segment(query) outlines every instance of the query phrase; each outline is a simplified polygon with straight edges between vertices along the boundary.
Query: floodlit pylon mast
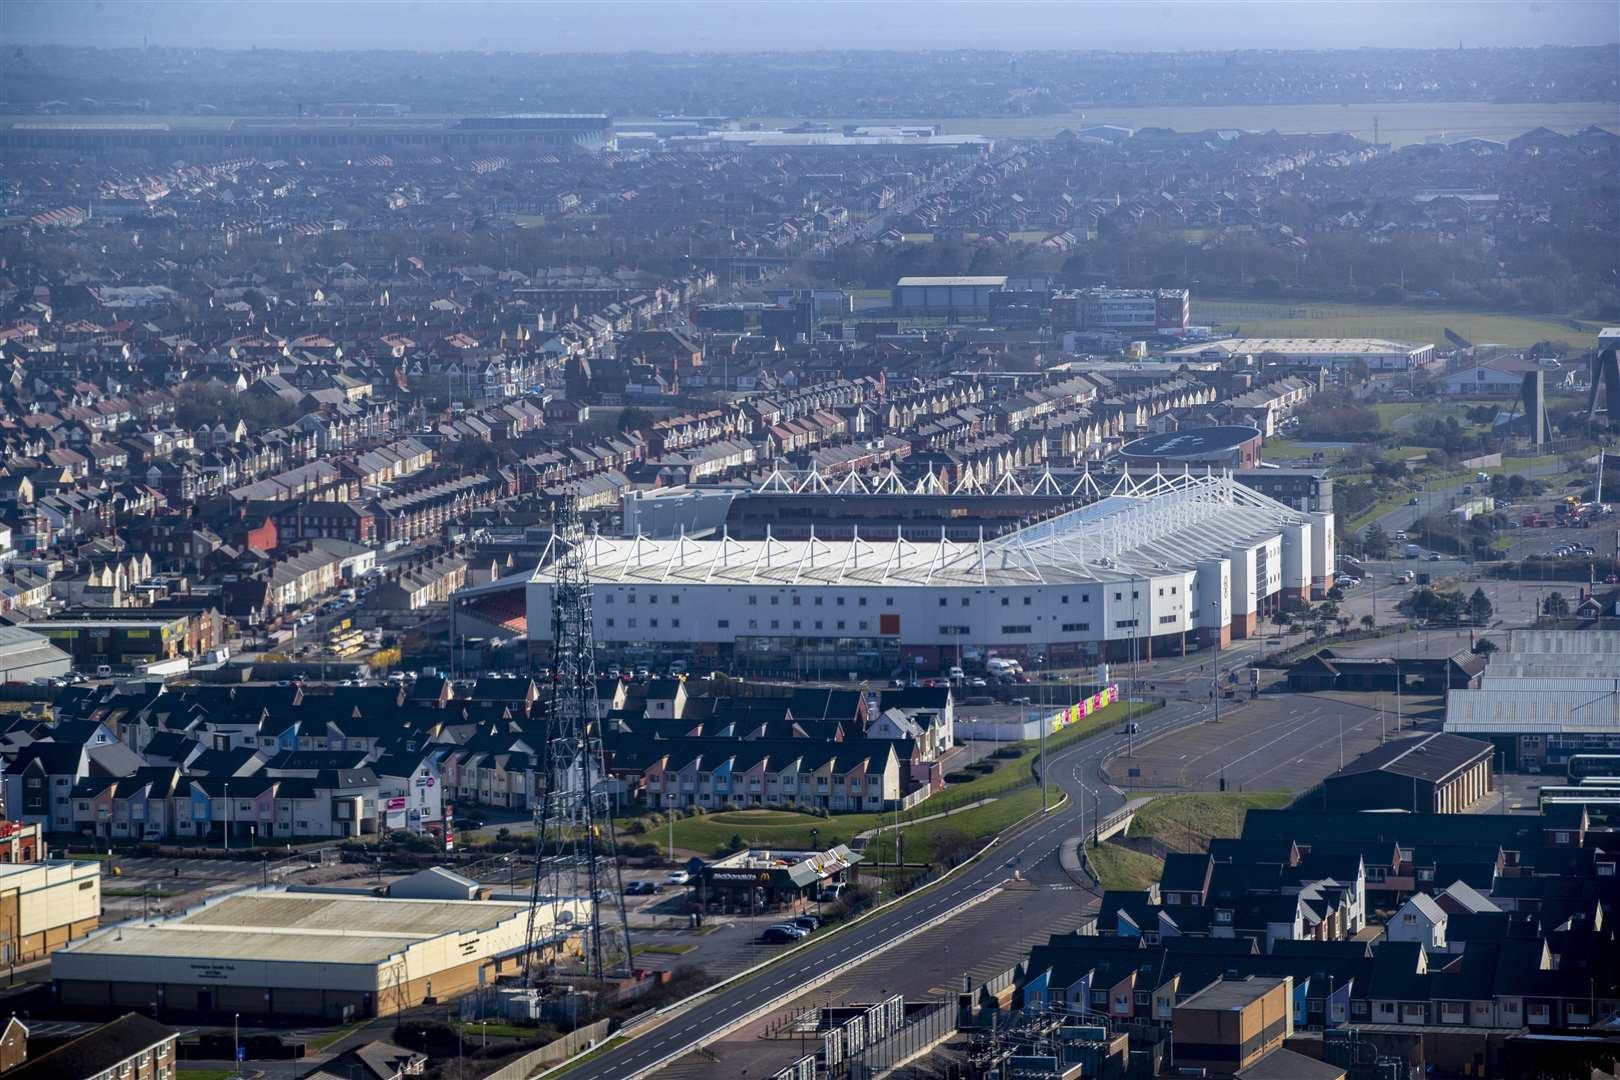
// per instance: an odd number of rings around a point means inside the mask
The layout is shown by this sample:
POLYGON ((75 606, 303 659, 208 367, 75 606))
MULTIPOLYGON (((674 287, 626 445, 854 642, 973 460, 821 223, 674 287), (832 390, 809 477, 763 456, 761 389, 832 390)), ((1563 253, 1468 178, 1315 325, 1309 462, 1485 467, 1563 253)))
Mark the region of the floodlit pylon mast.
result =
POLYGON ((553 506, 553 689, 543 751, 544 791, 535 802, 536 836, 527 936, 530 951, 524 978, 525 986, 535 982, 537 954, 547 940, 577 939, 582 967, 571 967, 559 957, 558 968, 598 979, 631 972, 630 936, 611 816, 612 808, 598 716, 590 587, 583 525, 574 496, 562 496, 553 506), (552 907, 551 925, 542 925, 541 908, 552 907))

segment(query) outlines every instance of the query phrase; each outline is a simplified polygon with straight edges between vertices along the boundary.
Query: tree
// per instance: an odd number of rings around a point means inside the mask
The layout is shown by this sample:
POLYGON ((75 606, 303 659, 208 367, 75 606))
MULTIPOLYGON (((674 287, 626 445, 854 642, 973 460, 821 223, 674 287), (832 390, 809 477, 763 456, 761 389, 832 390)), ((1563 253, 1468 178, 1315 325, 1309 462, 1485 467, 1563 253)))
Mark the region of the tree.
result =
POLYGON ((1493 640, 1481 637, 1472 645, 1472 652, 1477 655, 1488 655, 1498 650, 1498 646, 1493 640))
POLYGON ((1542 607, 1543 613, 1551 617, 1558 618, 1569 616, 1570 606, 1567 599, 1559 592, 1555 591, 1548 594, 1543 603, 1542 607))
POLYGON ((1483 626, 1488 623, 1493 612, 1493 605, 1481 587, 1477 587, 1469 599, 1469 611, 1476 623, 1483 626))
POLYGON ((1366 614, 1361 617, 1360 622, 1363 627, 1368 630, 1374 629, 1376 622, 1375 617, 1371 614, 1366 614))
POLYGON ((1365 528, 1362 539, 1364 551, 1369 558, 1376 559, 1385 558, 1388 554, 1391 541, 1388 533, 1379 524, 1375 523, 1365 528))
POLYGON ((621 432, 641 430, 651 424, 651 417, 645 410, 638 406, 632 405, 623 409, 618 417, 617 430, 621 432))

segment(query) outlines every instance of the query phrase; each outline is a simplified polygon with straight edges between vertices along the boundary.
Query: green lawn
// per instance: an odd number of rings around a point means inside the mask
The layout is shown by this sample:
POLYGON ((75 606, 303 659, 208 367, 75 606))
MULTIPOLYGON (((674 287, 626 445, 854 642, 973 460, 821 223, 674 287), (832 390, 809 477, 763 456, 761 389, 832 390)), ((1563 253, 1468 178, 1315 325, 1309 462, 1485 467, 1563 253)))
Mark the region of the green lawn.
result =
POLYGON ((1111 843, 1105 843, 1099 847, 1087 847, 1087 854, 1092 868, 1104 889, 1129 890, 1144 890, 1159 880, 1163 870, 1163 862, 1158 858, 1111 843))
MULTIPOLYGON (((1128 832, 1132 838, 1152 838, 1179 852, 1197 852, 1206 850, 1211 839, 1239 836, 1245 813, 1252 808, 1279 808, 1287 806, 1294 796, 1284 792, 1229 792, 1175 795, 1156 798, 1135 815, 1128 832)), ((1158 880, 1163 868, 1162 859, 1112 843, 1086 849, 1094 871, 1105 888, 1139 890, 1158 880)))
POLYGON ((1443 331, 1448 328, 1477 345, 1488 343, 1522 348, 1547 339, 1581 343, 1591 337, 1586 319, 1579 328, 1561 315, 1498 313, 1399 305, 1354 304, 1311 301, 1220 299, 1195 300, 1193 322, 1209 324, 1250 337, 1330 337, 1371 338, 1442 345, 1448 344, 1443 331))
POLYGON ((339 1041, 357 1031, 365 1025, 366 1021, 359 1021, 345 1027, 320 1035, 308 1041, 309 1047, 317 1051, 324 1050, 339 1041))
POLYGON ((470 1040, 484 1034, 527 1040, 546 1041, 556 1037, 556 1032, 549 1028, 543 1030, 539 1028, 497 1023, 464 1022, 458 1025, 462 1031, 465 1038, 470 1040))
POLYGON ((1239 836, 1246 811, 1252 808, 1276 809, 1286 807, 1294 797, 1287 792, 1227 792, 1223 793, 1201 793, 1160 797, 1151 802, 1136 814, 1129 831, 1132 837, 1152 837, 1178 851, 1193 852, 1205 850, 1210 839, 1239 836))

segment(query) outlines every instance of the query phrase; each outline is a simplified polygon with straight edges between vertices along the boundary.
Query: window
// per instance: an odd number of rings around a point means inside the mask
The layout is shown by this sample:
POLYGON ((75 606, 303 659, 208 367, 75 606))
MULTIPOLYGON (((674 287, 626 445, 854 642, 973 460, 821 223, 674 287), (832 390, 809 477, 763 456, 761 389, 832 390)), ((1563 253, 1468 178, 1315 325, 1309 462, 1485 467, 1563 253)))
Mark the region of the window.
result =
POLYGON ((670 621, 672 628, 679 628, 681 624, 679 618, 675 618, 670 621))
POLYGON ((791 600, 792 606, 801 606, 802 599, 799 594, 796 593, 792 595, 791 600))
POLYGON ((836 605, 840 607, 845 606, 846 598, 842 596, 838 596, 835 601, 836 605))
POLYGON ((629 604, 636 604, 636 595, 633 591, 626 594, 627 602, 629 604))
POLYGON ((1107 991, 1093 990, 1090 994, 1090 1000, 1092 1005, 1107 1005, 1107 991))
POLYGON ((961 607, 965 608, 970 606, 970 601, 968 597, 963 597, 960 602, 961 607))
POLYGON ((863 607, 867 606, 867 599, 864 595, 858 598, 857 603, 858 606, 863 607))
POLYGON ((1138 1006, 1147 1006, 1150 1002, 1150 996, 1149 992, 1141 991, 1136 991, 1134 995, 1134 1003, 1138 1006))
POLYGON ((948 600, 944 597, 940 597, 938 600, 938 606, 943 607, 947 606, 948 600))
POLYGON ((615 603, 615 594, 609 592, 605 594, 605 604, 611 605, 615 603))
POLYGON ((839 630, 844 630, 846 625, 844 620, 838 620, 836 623, 836 628, 839 630))
POLYGON ((1004 634, 1027 634, 1032 632, 1032 626, 1028 624, 1015 624, 1011 625, 1003 625, 1000 631, 1004 634))
POLYGON ((1114 592, 1114 600, 1119 601, 1123 599, 1123 594, 1119 591, 1114 592))
POLYGON ((858 623, 858 628, 863 631, 868 629, 868 620, 860 620, 858 623))
POLYGON ((1130 620, 1124 620, 1116 621, 1115 625, 1117 629, 1133 628, 1137 626, 1137 620, 1134 619, 1130 620))
POLYGON ((649 594, 648 600, 648 604, 655 605, 659 602, 656 594, 649 594))
POLYGON ((780 620, 772 619, 770 623, 770 628, 774 630, 779 629, 780 625, 780 620))
POLYGON ((1169 615, 1161 616, 1158 621, 1161 625, 1176 623, 1177 619, 1177 616, 1173 614, 1169 615))
POLYGON ((815 620, 814 625, 815 630, 823 630, 823 620, 815 620))
POLYGON ((1570 843, 1570 832, 1566 831, 1556 831, 1554 835, 1555 843, 1562 845, 1566 845, 1570 843))
POLYGON ((1404 925, 1415 925, 1417 921, 1416 915, 1412 913, 1404 913, 1402 916, 1402 921, 1404 925))
POLYGON ((638 625, 638 618, 632 617, 627 620, 629 628, 636 628, 638 625))
POLYGON ((747 625, 748 629, 752 630, 757 629, 757 620, 753 619, 749 619, 747 625))
POLYGON ((757 606, 758 601, 758 597, 753 595, 747 596, 747 602, 749 606, 757 606))
POLYGON ((649 618, 649 628, 657 628, 659 624, 657 618, 649 618))
POLYGON ((1000 602, 1001 606, 1010 606, 1010 598, 1006 597, 1001 597, 1000 602))
POLYGON ((670 595, 669 602, 674 605, 679 605, 681 598, 679 593, 670 595))
POLYGON ((779 606, 780 597, 774 595, 770 597, 770 602, 771 606, 779 606))
POLYGON ((726 629, 729 628, 730 624, 728 619, 719 619, 717 622, 717 626, 722 629, 726 629))
POLYGON ((814 597, 814 606, 823 606, 823 597, 819 595, 814 597))
POLYGON ((797 630, 802 628, 802 621, 797 619, 792 621, 792 628, 797 630))

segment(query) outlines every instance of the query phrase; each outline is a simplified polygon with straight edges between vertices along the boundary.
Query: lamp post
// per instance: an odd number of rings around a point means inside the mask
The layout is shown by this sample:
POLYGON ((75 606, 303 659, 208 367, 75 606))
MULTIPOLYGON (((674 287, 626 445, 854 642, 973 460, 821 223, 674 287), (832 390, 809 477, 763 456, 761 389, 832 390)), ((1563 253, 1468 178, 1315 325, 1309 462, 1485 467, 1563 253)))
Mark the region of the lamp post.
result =
POLYGON ((228 851, 230 846, 229 830, 231 815, 231 806, 228 779, 223 785, 224 807, 225 812, 222 827, 222 849, 228 851))
POLYGON ((1213 636, 1212 645, 1214 652, 1214 666, 1212 688, 1212 699, 1214 707, 1214 723, 1220 723, 1220 663, 1221 645, 1220 641, 1221 627, 1221 606, 1219 600, 1212 600, 1210 604, 1215 616, 1212 625, 1213 636))

